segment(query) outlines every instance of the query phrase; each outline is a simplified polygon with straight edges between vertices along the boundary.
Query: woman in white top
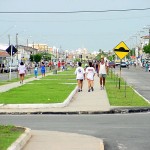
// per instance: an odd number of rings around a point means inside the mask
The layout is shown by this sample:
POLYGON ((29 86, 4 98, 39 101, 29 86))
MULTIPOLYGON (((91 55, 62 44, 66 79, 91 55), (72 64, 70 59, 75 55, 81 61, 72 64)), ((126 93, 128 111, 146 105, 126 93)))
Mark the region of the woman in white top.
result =
POLYGON ((26 68, 23 62, 21 62, 18 68, 18 72, 20 76, 20 83, 24 84, 23 83, 24 77, 26 72, 26 68))
POLYGON ((90 90, 94 91, 94 87, 93 89, 94 83, 94 77, 96 72, 95 71, 94 67, 92 67, 92 62, 89 62, 89 67, 86 68, 86 77, 88 81, 88 92, 90 92, 90 90))
POLYGON ((108 68, 107 64, 104 62, 104 58, 101 58, 101 61, 98 68, 100 69, 98 69, 99 71, 100 83, 101 89, 104 89, 105 84, 105 80, 107 72, 107 68, 108 68))
POLYGON ((78 85, 78 92, 82 91, 83 83, 84 78, 85 80, 85 72, 83 68, 81 67, 82 63, 80 62, 79 61, 78 66, 75 71, 77 81, 78 85))

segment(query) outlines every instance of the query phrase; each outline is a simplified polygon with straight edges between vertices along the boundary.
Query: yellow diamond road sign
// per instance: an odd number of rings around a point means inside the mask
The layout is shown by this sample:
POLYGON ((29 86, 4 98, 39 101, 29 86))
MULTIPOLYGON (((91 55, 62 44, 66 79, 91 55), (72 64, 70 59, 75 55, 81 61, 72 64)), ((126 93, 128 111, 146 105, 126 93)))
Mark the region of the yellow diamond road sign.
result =
POLYGON ((122 42, 119 43, 114 49, 115 54, 121 59, 123 59, 129 52, 130 51, 126 44, 122 41, 122 42))

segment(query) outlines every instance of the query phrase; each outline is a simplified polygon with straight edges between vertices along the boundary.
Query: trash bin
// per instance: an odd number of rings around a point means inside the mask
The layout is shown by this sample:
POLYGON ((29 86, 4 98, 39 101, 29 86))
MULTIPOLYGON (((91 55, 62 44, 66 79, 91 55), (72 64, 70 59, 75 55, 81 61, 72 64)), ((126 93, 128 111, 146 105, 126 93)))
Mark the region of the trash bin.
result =
POLYGON ((53 70, 53 74, 57 74, 57 70, 53 70))

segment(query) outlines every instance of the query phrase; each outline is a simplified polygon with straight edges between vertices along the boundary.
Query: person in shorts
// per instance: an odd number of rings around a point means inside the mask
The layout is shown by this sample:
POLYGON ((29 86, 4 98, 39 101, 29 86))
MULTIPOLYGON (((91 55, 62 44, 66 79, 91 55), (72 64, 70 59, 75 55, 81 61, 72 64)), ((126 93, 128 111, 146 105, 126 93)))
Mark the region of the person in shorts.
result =
POLYGON ((45 77, 45 66, 44 62, 42 62, 41 67, 41 71, 42 77, 45 77))
POLYGON ((79 61, 78 66, 75 71, 77 81, 78 85, 78 92, 82 91, 83 83, 84 78, 85 80, 85 72, 83 67, 81 67, 82 63, 80 62, 79 61))
POLYGON ((38 69, 37 64, 35 64, 34 73, 35 78, 37 78, 38 74, 38 69))
POLYGON ((105 81, 107 73, 108 66, 107 65, 104 60, 104 58, 101 58, 101 61, 100 61, 98 69, 100 71, 98 71, 100 79, 100 86, 101 90, 104 89, 105 85, 105 81))
POLYGON ((88 92, 90 92, 90 90, 94 91, 94 87, 93 89, 94 83, 94 77, 96 72, 92 64, 92 62, 89 62, 89 65, 86 69, 86 76, 88 83, 88 92))
POLYGON ((20 76, 20 84, 23 84, 24 77, 26 72, 26 68, 23 62, 21 62, 18 68, 18 72, 20 76))

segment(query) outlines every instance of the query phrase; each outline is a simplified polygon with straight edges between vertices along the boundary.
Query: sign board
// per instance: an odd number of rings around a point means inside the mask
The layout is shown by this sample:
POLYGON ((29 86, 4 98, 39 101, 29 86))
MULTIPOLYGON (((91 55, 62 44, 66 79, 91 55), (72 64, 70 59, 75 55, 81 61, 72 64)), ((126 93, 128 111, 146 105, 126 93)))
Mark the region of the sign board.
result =
POLYGON ((121 59, 123 59, 129 52, 130 51, 126 44, 122 41, 122 42, 119 43, 114 49, 115 54, 121 59))
POLYGON ((11 55, 11 49, 12 51, 12 55, 14 55, 18 50, 12 45, 10 45, 6 50, 9 55, 11 55))

